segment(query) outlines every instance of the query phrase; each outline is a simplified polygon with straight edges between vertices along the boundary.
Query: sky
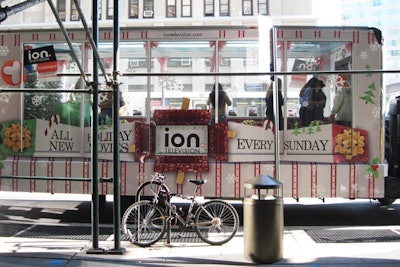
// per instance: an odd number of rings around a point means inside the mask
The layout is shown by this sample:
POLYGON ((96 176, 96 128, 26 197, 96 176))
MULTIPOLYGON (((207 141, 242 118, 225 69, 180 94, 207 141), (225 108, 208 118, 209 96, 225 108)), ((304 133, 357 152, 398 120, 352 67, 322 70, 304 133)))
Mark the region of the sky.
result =
POLYGON ((330 26, 339 25, 340 23, 340 5, 341 1, 321 0, 313 0, 313 2, 314 14, 321 17, 321 19, 318 24, 321 25, 330 26))

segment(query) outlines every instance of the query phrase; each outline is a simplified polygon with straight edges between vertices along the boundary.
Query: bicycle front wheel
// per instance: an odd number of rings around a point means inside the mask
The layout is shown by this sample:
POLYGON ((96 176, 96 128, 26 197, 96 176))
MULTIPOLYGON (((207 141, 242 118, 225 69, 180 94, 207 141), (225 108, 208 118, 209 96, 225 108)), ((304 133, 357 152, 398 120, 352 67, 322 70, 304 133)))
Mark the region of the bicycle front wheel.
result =
POLYGON ((160 240, 164 233, 166 228, 166 218, 164 213, 158 206, 154 204, 150 201, 140 201, 131 205, 125 212, 122 218, 122 225, 123 233, 127 235, 130 241, 134 244, 142 247, 149 246, 155 243, 160 240))
POLYGON ((239 225, 239 217, 237 212, 234 207, 230 204, 222 200, 212 200, 197 208, 195 215, 195 226, 196 232, 200 239, 209 244, 214 245, 220 245, 225 243, 231 240, 236 233, 238 229, 239 225))

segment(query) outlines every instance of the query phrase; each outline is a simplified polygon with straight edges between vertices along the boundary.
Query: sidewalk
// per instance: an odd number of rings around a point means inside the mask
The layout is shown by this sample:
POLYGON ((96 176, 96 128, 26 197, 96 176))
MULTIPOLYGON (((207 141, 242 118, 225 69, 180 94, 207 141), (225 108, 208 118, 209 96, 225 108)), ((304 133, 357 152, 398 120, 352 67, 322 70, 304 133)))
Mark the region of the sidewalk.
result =
MULTIPOLYGON (((100 241, 100 247, 105 250, 105 254, 91 254, 87 253, 92 247, 90 241, 80 240, 64 240, 8 237, 0 239, 0 267, 13 267, 32 266, 36 267, 57 266, 73 267, 130 266, 150 266, 154 267, 163 266, 195 266, 199 265, 203 267, 212 266, 251 266, 257 264, 245 259, 244 252, 243 229, 241 228, 234 238, 226 244, 221 246, 211 246, 204 243, 191 243, 173 242, 169 245, 161 242, 147 248, 137 247, 128 242, 121 242, 121 247, 125 249, 125 253, 121 255, 112 254, 114 246, 114 241, 100 241)), ((309 235, 309 231, 331 230, 326 227, 285 227, 283 247, 284 255, 283 259, 267 266, 306 266, 310 267, 345 266, 371 267, 400 266, 400 226, 390 226, 386 227, 345 227, 346 231, 363 232, 385 231, 394 233, 394 239, 387 242, 376 242, 353 239, 360 242, 330 243, 315 242, 309 235)), ((331 228, 339 233, 344 228, 331 228)))

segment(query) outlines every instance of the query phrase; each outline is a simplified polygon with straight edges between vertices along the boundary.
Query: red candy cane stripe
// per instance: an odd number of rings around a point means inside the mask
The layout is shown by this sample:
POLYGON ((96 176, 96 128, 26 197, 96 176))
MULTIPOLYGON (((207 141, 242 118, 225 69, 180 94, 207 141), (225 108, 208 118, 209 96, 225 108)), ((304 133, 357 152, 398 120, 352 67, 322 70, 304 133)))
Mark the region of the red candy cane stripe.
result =
POLYGON ((350 164, 352 165, 349 165, 349 197, 350 199, 354 199, 356 196, 356 174, 355 176, 356 169, 354 164, 350 164))
POLYGON ((372 199, 376 198, 375 197, 375 179, 373 175, 372 174, 368 174, 368 197, 372 199))
POLYGON ((240 184, 241 180, 241 167, 240 163, 234 163, 234 197, 240 197, 241 192, 241 188, 240 184))
POLYGON ((297 162, 293 162, 292 165, 292 197, 296 199, 299 198, 298 178, 299 173, 298 164, 297 162))
MULTIPOLYGON (((37 158, 35 157, 36 158, 32 158, 30 162, 30 176, 36 176, 36 164, 37 158)), ((36 190, 36 181, 35 179, 31 179, 30 182, 30 192, 35 192, 36 190)))
POLYGON ((375 36, 373 32, 374 31, 370 31, 369 33, 368 31, 368 44, 374 44, 375 42, 375 36))
POLYGON ((60 119, 59 115, 55 114, 53 114, 48 123, 48 127, 45 129, 44 134, 46 136, 48 135, 49 129, 51 129, 53 126, 53 122, 56 125, 58 125, 60 121, 60 119))
POLYGON ((318 195, 318 177, 317 164, 315 163, 311 163, 311 182, 311 197, 317 197, 318 195))
MULTIPOLYGON (((83 162, 82 170, 83 174, 83 178, 89 178, 90 174, 90 159, 86 159, 86 157, 83 162)), ((82 189, 84 194, 89 194, 90 192, 90 183, 88 181, 84 181, 83 184, 83 189, 82 189)))
POLYGON ((331 191, 330 196, 334 198, 337 194, 337 166, 335 164, 331 164, 331 191))
MULTIPOLYGON (((14 159, 12 163, 12 175, 14 176, 18 176, 19 164, 19 158, 18 156, 14 156, 14 159)), ((18 179, 14 178, 12 180, 12 191, 14 191, 18 192, 18 179)))

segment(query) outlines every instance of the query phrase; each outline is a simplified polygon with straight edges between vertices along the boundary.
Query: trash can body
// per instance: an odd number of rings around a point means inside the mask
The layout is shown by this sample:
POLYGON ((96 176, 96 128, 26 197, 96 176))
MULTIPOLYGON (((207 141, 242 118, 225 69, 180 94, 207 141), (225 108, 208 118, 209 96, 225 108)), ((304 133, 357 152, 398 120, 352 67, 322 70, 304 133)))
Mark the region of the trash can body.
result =
POLYGON ((271 263, 279 261, 283 258, 283 239, 284 227, 283 202, 282 198, 271 199, 267 200, 261 200, 249 198, 244 198, 243 215, 244 247, 245 248, 244 255, 247 260, 259 263, 271 263))
POLYGON ((271 263, 279 261, 283 258, 283 236, 284 230, 283 199, 281 195, 282 189, 282 183, 268 175, 259 175, 244 183, 245 195, 243 206, 244 257, 247 259, 257 263, 271 263), (251 192, 246 192, 247 188, 251 192))

